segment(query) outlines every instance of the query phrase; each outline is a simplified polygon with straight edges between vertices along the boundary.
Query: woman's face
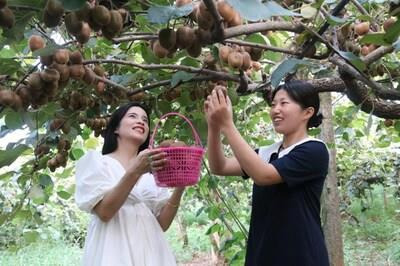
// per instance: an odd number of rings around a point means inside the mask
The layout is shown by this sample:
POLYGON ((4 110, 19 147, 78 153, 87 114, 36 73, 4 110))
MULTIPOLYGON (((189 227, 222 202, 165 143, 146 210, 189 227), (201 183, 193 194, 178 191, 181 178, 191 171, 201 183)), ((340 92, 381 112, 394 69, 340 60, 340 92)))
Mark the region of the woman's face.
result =
POLYGON ((137 142, 139 146, 144 143, 149 133, 148 120, 147 114, 142 108, 137 106, 133 106, 128 110, 120 122, 119 126, 114 133, 117 133, 119 139, 123 139, 132 141, 137 142))
POLYGON ((313 108, 311 107, 304 109, 296 102, 290 98, 287 92, 283 88, 276 93, 271 105, 270 116, 272 120, 276 132, 286 135, 296 132, 296 131, 306 129, 308 120, 312 116, 313 108))

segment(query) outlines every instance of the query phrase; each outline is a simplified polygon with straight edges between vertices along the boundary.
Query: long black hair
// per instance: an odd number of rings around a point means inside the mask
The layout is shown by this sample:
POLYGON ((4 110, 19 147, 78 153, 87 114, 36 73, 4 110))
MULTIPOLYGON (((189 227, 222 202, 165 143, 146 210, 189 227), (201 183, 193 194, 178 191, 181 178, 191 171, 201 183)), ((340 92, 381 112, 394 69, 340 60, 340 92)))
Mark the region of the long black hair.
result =
POLYGON ((277 92, 282 89, 286 91, 291 99, 300 105, 304 109, 309 107, 313 107, 314 111, 313 116, 309 119, 307 124, 307 128, 318 127, 322 122, 323 116, 319 113, 320 101, 318 94, 312 85, 304 81, 298 80, 292 80, 284 82, 284 84, 279 86, 273 91, 272 96, 273 100, 277 92))
MULTIPOLYGON (((118 145, 118 134, 114 132, 119 126, 122 119, 131 107, 135 107, 136 106, 142 108, 146 113, 148 117, 148 125, 150 129, 150 110, 145 106, 137 102, 131 102, 120 107, 114 111, 106 128, 103 134, 104 140, 102 151, 103 155, 111 153, 117 149, 118 145)), ((139 152, 145 149, 149 146, 150 131, 144 143, 139 147, 138 152, 139 152)))

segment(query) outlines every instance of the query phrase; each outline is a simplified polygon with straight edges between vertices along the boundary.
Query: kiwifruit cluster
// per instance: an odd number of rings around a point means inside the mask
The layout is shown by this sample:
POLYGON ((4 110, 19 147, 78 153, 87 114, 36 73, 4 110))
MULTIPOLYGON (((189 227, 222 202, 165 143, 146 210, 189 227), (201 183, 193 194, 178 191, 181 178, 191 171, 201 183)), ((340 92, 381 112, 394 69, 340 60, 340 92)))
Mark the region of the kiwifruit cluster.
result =
POLYGON ((38 157, 39 158, 43 157, 44 155, 49 153, 50 151, 50 146, 48 144, 44 143, 41 144, 35 147, 34 151, 34 155, 38 157))
POLYGON ((62 138, 60 138, 58 143, 57 146, 57 152, 54 157, 47 161, 47 165, 52 173, 53 172, 54 172, 57 168, 66 166, 68 159, 68 152, 71 147, 71 144, 69 140, 62 138))
POLYGON ((222 62, 226 63, 231 67, 235 69, 240 69, 245 71, 249 69, 252 65, 252 58, 250 53, 245 50, 245 48, 238 46, 220 46, 219 49, 219 57, 222 62))
POLYGON ((140 102, 144 101, 147 97, 146 93, 143 91, 139 91, 141 92, 138 92, 129 96, 128 97, 129 100, 132 101, 136 102, 140 102))
POLYGON ((88 108, 92 108, 94 107, 96 102, 95 101, 92 97, 88 96, 81 92, 75 90, 73 91, 68 93, 64 95, 62 99, 60 101, 60 105, 65 109, 69 109, 75 111, 81 110, 85 110, 88 108))
POLYGON ((65 11, 62 3, 58 0, 47 0, 45 8, 43 14, 43 21, 46 26, 51 28, 59 25, 61 21, 65 11))
POLYGON ((167 101, 171 102, 180 97, 181 95, 181 89, 180 87, 176 87, 168 90, 165 90, 161 95, 162 98, 167 101))
POLYGON ((183 147, 188 146, 185 142, 173 139, 166 139, 168 140, 163 140, 159 145, 159 147, 183 147))
POLYGON ((97 32, 101 30, 103 36, 108 39, 111 39, 119 35, 123 28, 124 22, 129 14, 125 9, 110 10, 103 5, 95 5, 91 2, 86 2, 84 6, 79 10, 68 13, 65 17, 65 24, 68 32, 76 38, 81 43, 86 43, 90 37, 91 30, 97 32))
POLYGON ((86 125, 93 130, 96 137, 101 135, 102 132, 106 127, 110 119, 110 117, 99 117, 97 118, 91 118, 86 120, 86 125))
POLYGON ((7 0, 0 0, 0 27, 5 28, 3 29, 8 29, 12 28, 15 24, 15 16, 11 9, 7 6, 7 0))

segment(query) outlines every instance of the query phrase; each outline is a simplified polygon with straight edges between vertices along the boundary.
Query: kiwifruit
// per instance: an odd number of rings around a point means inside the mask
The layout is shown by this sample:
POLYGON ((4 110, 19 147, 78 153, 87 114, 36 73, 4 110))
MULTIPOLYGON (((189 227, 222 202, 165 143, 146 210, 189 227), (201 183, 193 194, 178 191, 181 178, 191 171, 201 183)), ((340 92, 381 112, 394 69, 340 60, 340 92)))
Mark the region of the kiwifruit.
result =
POLYGON ((50 14, 46 9, 43 14, 43 21, 46 26, 50 28, 52 28, 58 26, 60 24, 62 17, 63 16, 54 16, 50 14))
POLYGON ((54 118, 56 119, 52 120, 49 126, 49 128, 51 131, 55 131, 61 128, 65 121, 64 119, 58 118, 54 118))
POLYGON ((259 71, 262 67, 261 63, 260 63, 256 61, 252 61, 251 64, 252 68, 256 71, 259 71))
POLYGON ((304 56, 307 57, 313 57, 316 53, 316 47, 317 46, 313 45, 306 50, 308 51, 305 51, 304 56))
POLYGON ((83 23, 82 28, 80 32, 75 35, 76 38, 79 43, 83 44, 88 42, 90 38, 91 29, 88 23, 84 22, 83 23))
POLYGON ((215 65, 217 62, 216 58, 213 56, 211 52, 207 52, 204 57, 203 62, 206 67, 208 66, 215 65))
POLYGON ((248 70, 251 66, 251 58, 249 53, 247 52, 242 52, 243 62, 241 68, 243 70, 248 70))
POLYGON ((144 100, 146 95, 145 92, 141 91, 139 92, 138 92, 129 96, 129 100, 133 101, 137 101, 139 102, 144 100))
POLYGON ((28 43, 29 47, 32 52, 33 52, 37 50, 45 47, 46 45, 44 40, 41 36, 37 35, 33 35, 29 38, 28 43))
POLYGON ((41 78, 39 73, 37 72, 35 72, 29 75, 27 80, 30 87, 34 91, 40 91, 43 85, 43 82, 41 78))
POLYGON ((177 39, 177 35, 174 29, 166 28, 159 30, 158 38, 161 46, 165 48, 165 49, 169 49, 173 48, 176 44, 177 39))
POLYGON ((46 82, 58 82, 59 78, 60 80, 60 75, 58 71, 54 69, 48 68, 46 68, 46 69, 40 72, 40 76, 43 81, 46 82))
POLYGON ((53 62, 53 55, 49 55, 45 56, 40 56, 40 61, 42 65, 46 66, 50 66, 53 62))
POLYGON ((186 49, 188 54, 192 57, 196 58, 200 55, 202 51, 202 47, 200 43, 198 42, 194 42, 191 46, 186 49))
POLYGON ((393 126, 394 122, 392 119, 385 119, 384 124, 386 127, 390 127, 393 126))
POLYGON ((29 90, 27 86, 22 84, 18 86, 16 90, 16 93, 21 99, 23 105, 26 109, 29 106, 31 99, 32 98, 29 90))
POLYGON ((360 36, 365 34, 369 32, 370 23, 368 22, 363 22, 361 23, 357 23, 359 24, 355 25, 354 29, 356 34, 360 36))
MULTIPOLYGON (((99 24, 94 21, 91 15, 90 14, 88 21, 87 21, 89 25, 94 32, 98 32, 97 31, 101 30, 102 26, 102 25, 99 24)), ((92 14, 92 11, 91 12, 92 14)))
POLYGON ((122 8, 121 8, 117 10, 120 14, 122 18, 123 23, 127 21, 129 13, 126 9, 122 8))
POLYGON ((65 17, 65 25, 69 33, 74 35, 78 34, 81 30, 83 26, 83 22, 79 20, 77 14, 74 12, 69 12, 65 17))
POLYGON ((83 57, 80 51, 76 50, 72 52, 70 52, 69 57, 70 63, 73 64, 82 64, 83 62, 83 57))
POLYGON ((53 59, 59 64, 67 64, 69 60, 69 50, 65 49, 58 49, 54 54, 54 55, 53 59))
POLYGON ((363 45, 361 48, 361 52, 360 50, 361 55, 365 56, 369 54, 370 50, 369 52, 369 48, 368 45, 363 45))
POLYGON ((99 94, 103 94, 105 90, 105 83, 102 81, 98 81, 95 87, 97 93, 99 94))
POLYGON ((98 76, 103 77, 105 75, 105 71, 103 67, 100 65, 96 64, 94 67, 94 71, 98 76))
POLYGON ((224 19, 226 22, 230 23, 234 18, 235 14, 235 10, 224 0, 219 0, 217 3, 217 9, 219 13, 224 19))
POLYGON ((193 2, 193 7, 192 11, 189 15, 189 18, 194 21, 197 22, 197 14, 199 7, 199 5, 200 3, 196 1, 197 2, 193 2))
POLYGON ((178 28, 176 33, 177 47, 184 49, 190 47, 194 42, 196 38, 195 32, 194 31, 191 27, 187 26, 182 26, 178 28))
POLYGON ((51 68, 53 68, 58 71, 58 72, 60 75, 59 81, 61 82, 65 82, 69 80, 70 75, 70 71, 68 66, 64 64, 60 64, 54 63, 51 66, 51 68))
POLYGON ((89 20, 90 14, 92 7, 90 3, 89 2, 85 2, 84 6, 79 9, 80 10, 75 11, 77 18, 81 21, 85 21, 87 22, 89 20))
POLYGON ((61 130, 64 134, 68 134, 71 130, 71 125, 67 122, 65 122, 62 126, 61 130))
POLYGON ((14 91, 10 90, 0 90, 0 104, 5 106, 10 107, 14 105, 15 97, 16 95, 14 91))
POLYGON ((231 52, 228 57, 228 63, 231 67, 236 68, 241 68, 241 67, 243 63, 243 57, 241 53, 239 52, 234 52, 236 51, 232 52, 231 52))
POLYGON ((53 16, 54 17, 61 17, 64 13, 64 8, 62 3, 58 0, 48 0, 45 7, 45 11, 49 13, 49 15, 53 16))
MULTIPOLYGON (((214 24, 214 19, 210 12, 206 11, 208 10, 202 12, 200 8, 198 8, 196 14, 196 20, 198 24, 199 27, 205 30, 210 30, 214 24)), ((201 4, 198 6, 202 6, 201 4)))
POLYGON ((195 35, 197 36, 197 40, 199 41, 202 46, 208 45, 208 44, 212 43, 212 35, 210 31, 209 30, 205 30, 201 28, 197 28, 195 31, 195 35))
POLYGON ((103 26, 104 26, 110 23, 111 17, 110 12, 105 6, 101 5, 97 5, 92 9, 90 14, 94 21, 95 22, 100 25, 103 26))
POLYGON ((220 46, 219 49, 219 56, 220 60, 226 63, 228 63, 228 57, 231 52, 232 52, 232 48, 228 46, 220 46))
POLYGON ((239 13, 235 11, 234 14, 233 18, 228 24, 229 27, 233 27, 242 25, 243 23, 242 24, 242 19, 239 13))
POLYGON ((5 8, 0 9, 0 27, 7 28, 9 29, 13 27, 15 23, 15 16, 11 9, 7 7, 3 7, 5 8))
POLYGON ((84 65, 78 64, 74 64, 69 66, 70 72, 70 77, 76 80, 81 80, 85 74, 85 70, 83 66, 84 65))
POLYGON ((158 40, 154 43, 153 48, 153 53, 159 58, 164 58, 168 55, 169 51, 161 46, 158 40))
POLYGON ((192 0, 176 0, 175 4, 178 8, 179 7, 192 3, 192 0))
POLYGON ((62 165, 67 161, 67 159, 63 154, 59 153, 57 153, 55 157, 55 162, 56 160, 57 164, 62 165))
POLYGON ((103 26, 101 30, 102 34, 106 39, 111 40, 117 36, 117 32, 112 32, 114 31, 109 30, 107 26, 103 26))
POLYGON ((391 17, 392 18, 390 18, 386 20, 385 21, 383 24, 383 28, 386 33, 390 27, 396 22, 396 19, 391 17))
POLYGON ((55 171, 58 166, 57 161, 56 162, 55 158, 53 158, 47 161, 47 165, 51 172, 55 172, 55 171))
POLYGON ((3 9, 7 4, 7 0, 0 0, 0 9, 3 9))
POLYGON ((60 138, 57 144, 57 148, 59 152, 60 151, 68 150, 67 147, 68 147, 68 143, 69 141, 63 138, 60 138))
POLYGON ((83 77, 83 80, 86 84, 91 85, 95 82, 96 78, 95 74, 92 69, 88 67, 84 67, 85 71, 85 73, 83 77))
POLYGON ((252 60, 254 61, 258 61, 262 57, 263 53, 263 49, 254 47, 252 47, 250 54, 252 60))
POLYGON ((176 140, 176 141, 173 142, 169 145, 172 147, 184 147, 188 145, 185 143, 186 142, 176 140))
POLYGON ((122 31, 123 25, 123 19, 120 13, 116 10, 112 10, 111 12, 110 10, 110 17, 111 17, 110 21, 106 26, 108 31, 113 32, 117 35, 122 31))
POLYGON ((43 87, 43 91, 48 97, 49 100, 53 100, 54 98, 58 93, 58 82, 46 82, 43 87))

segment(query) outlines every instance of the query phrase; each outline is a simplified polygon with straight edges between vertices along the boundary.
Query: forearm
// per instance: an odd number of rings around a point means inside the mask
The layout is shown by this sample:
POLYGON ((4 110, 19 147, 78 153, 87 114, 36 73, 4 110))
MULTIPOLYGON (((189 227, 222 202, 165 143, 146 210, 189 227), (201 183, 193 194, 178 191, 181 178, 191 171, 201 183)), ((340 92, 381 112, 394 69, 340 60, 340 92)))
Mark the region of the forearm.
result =
POLYGON ((223 152, 220 137, 220 131, 215 129, 210 129, 209 127, 208 131, 207 148, 208 160, 212 173, 217 174, 221 174, 225 164, 226 158, 223 152))
POLYGON ((124 203, 132 189, 135 185, 139 179, 140 175, 133 173, 126 173, 121 179, 119 183, 113 188, 108 192, 106 194, 102 200, 94 207, 94 210, 99 217, 102 221, 107 222, 115 215, 124 203))
POLYGON ((176 215, 179 207, 181 198, 183 194, 184 189, 182 188, 176 188, 173 193, 164 206, 161 211, 157 219, 164 232, 168 229, 176 215))

